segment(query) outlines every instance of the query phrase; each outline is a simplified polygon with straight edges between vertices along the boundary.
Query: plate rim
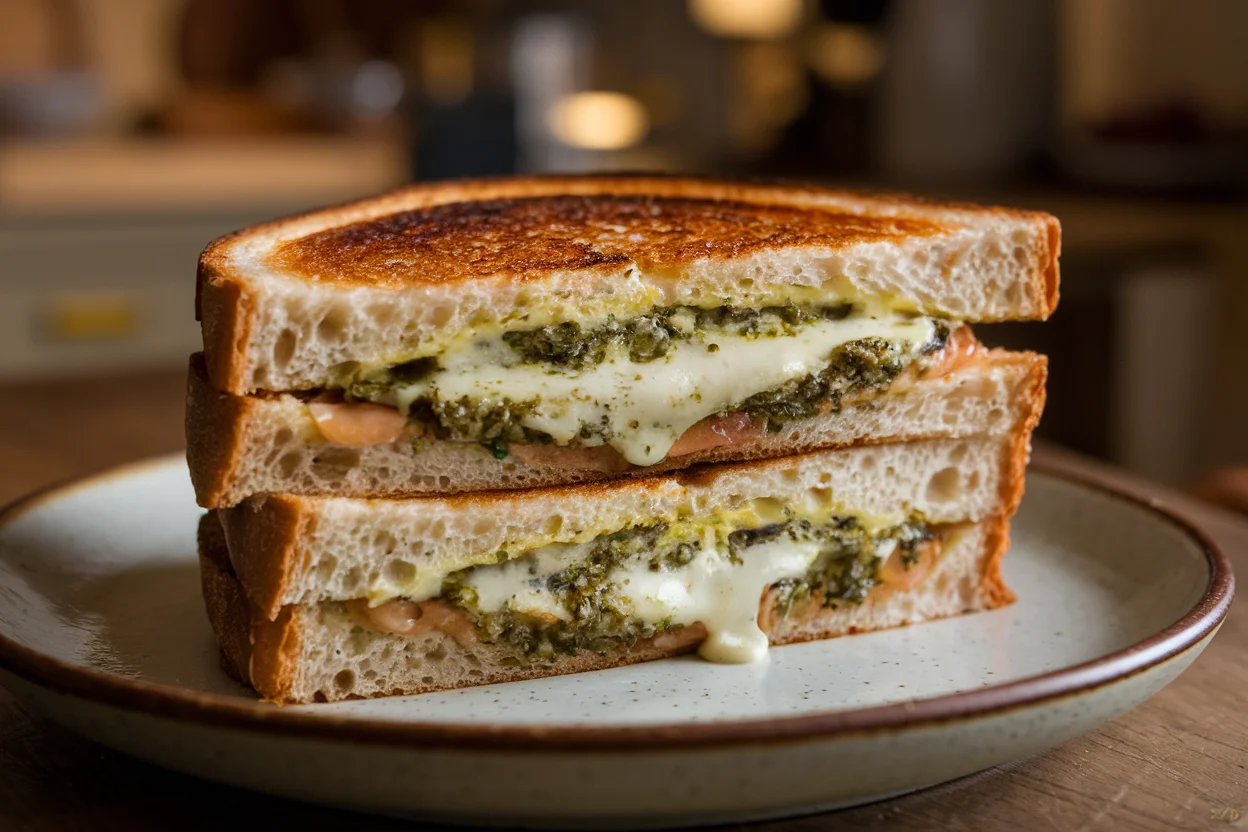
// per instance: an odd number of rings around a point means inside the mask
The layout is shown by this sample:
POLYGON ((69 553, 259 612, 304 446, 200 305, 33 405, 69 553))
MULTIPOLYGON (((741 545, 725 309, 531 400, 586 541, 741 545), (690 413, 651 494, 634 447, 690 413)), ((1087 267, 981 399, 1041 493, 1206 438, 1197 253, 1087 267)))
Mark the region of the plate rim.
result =
MULTIPOLYGON (((1032 459, 1030 470, 1138 507, 1171 525, 1197 544, 1210 569, 1209 582, 1201 596, 1183 616, 1158 632, 1104 656, 1002 684, 936 696, 865 707, 753 719, 609 727, 586 725, 500 725, 465 723, 401 722, 290 710, 281 706, 131 678, 66 662, 19 643, 0 632, 0 668, 40 687, 113 707, 201 725, 385 746, 526 751, 586 750, 601 751, 665 750, 826 740, 929 727, 1021 709, 1080 695, 1152 669, 1201 644, 1216 632, 1228 612, 1236 584, 1228 556, 1203 529, 1175 510, 1058 458, 1032 459)), ((0 533, 28 512, 73 492, 185 460, 177 452, 119 465, 51 484, 0 507, 0 533)))

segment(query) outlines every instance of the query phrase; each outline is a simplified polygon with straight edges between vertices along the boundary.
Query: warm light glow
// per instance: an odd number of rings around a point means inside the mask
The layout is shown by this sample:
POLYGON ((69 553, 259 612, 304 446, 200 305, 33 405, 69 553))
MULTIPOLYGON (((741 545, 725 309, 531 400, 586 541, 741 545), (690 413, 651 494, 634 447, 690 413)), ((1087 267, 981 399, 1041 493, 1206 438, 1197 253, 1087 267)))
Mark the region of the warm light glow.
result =
POLYGON ((802 0, 688 0, 689 14, 698 25, 706 31, 716 36, 755 39, 774 39, 783 37, 793 32, 801 22, 804 10, 802 0))
POLYGON ((851 87, 858 86, 874 78, 881 70, 885 58, 879 38, 865 27, 829 23, 820 26, 811 34, 809 56, 810 65, 826 82, 834 86, 851 87))
POLYGON ((548 126, 557 139, 569 146, 589 150, 617 150, 634 146, 643 139, 649 127, 649 120, 644 106, 635 98, 620 93, 608 92, 583 92, 567 95, 557 101, 548 114, 548 126))

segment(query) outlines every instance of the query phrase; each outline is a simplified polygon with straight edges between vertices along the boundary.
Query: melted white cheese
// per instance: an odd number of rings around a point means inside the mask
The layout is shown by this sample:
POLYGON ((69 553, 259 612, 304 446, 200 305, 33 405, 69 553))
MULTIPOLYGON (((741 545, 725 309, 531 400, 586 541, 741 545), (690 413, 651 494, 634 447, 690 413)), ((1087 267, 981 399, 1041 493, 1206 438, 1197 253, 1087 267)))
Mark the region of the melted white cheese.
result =
MULTIPOLYGON (((607 575, 609 597, 620 610, 648 623, 667 621, 674 625, 691 625, 701 621, 708 633, 698 652, 704 659, 724 663, 743 663, 761 660, 766 654, 769 640, 756 623, 760 604, 765 588, 783 578, 804 575, 818 555, 818 542, 794 542, 785 538, 753 546, 741 552, 741 563, 733 563, 725 549, 717 545, 714 532, 709 528, 699 553, 681 569, 650 571, 648 553, 630 558, 607 575)), ((585 544, 547 546, 536 551, 532 557, 474 570, 464 582, 477 593, 477 605, 484 612, 495 612, 506 608, 545 619, 571 620, 547 585, 548 577, 585 558, 589 547, 585 544)))
POLYGON ((631 604, 634 615, 643 620, 653 622, 669 618, 675 624, 685 625, 700 622, 707 628, 707 637, 697 651, 702 658, 720 663, 744 663, 757 661, 765 657, 770 642, 757 623, 761 597, 767 587, 783 578, 804 575, 818 554, 819 544, 815 542, 796 543, 786 538, 750 547, 741 554, 741 564, 732 564, 726 552, 710 544, 683 569, 653 573, 642 563, 641 568, 621 569, 613 577, 619 584, 619 591, 631 604))
POLYGON ((464 583, 477 593, 477 605, 484 611, 497 611, 507 606, 514 611, 542 618, 552 617, 559 620, 570 620, 570 616, 544 585, 550 576, 586 559, 589 553, 589 544, 553 544, 541 547, 525 557, 473 570, 464 583))
POLYGON ((559 444, 600 442, 599 438, 579 439, 582 426, 609 425, 609 443, 634 465, 649 466, 662 461, 678 438, 697 422, 759 393, 823 370, 830 352, 841 344, 867 337, 879 337, 917 349, 933 338, 933 320, 883 312, 835 321, 816 321, 796 328, 792 334, 753 338, 723 333, 698 333, 688 341, 677 341, 663 358, 647 363, 632 362, 623 347, 614 347, 604 362, 580 371, 540 364, 520 364, 501 340, 487 340, 441 356, 441 369, 419 382, 396 389, 398 405, 405 410, 420 396, 435 392, 442 400, 470 399, 483 402, 538 401, 532 413, 521 420, 524 426, 550 435, 559 444))

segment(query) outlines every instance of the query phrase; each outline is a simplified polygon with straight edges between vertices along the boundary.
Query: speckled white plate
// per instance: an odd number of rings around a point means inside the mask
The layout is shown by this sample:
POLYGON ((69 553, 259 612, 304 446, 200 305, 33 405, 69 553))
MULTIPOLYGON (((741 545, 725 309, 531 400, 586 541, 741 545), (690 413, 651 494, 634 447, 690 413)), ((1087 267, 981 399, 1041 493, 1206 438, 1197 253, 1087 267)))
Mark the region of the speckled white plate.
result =
POLYGON ((161 765, 252 789, 361 810, 469 822, 535 825, 653 826, 694 824, 803 813, 866 801, 936 783, 1042 750, 1126 712, 1174 679, 1209 643, 1230 604, 1233 580, 1226 560, 1200 532, 1148 505, 1052 473, 1032 472, 1004 572, 1021 600, 1006 609, 891 631, 778 648, 758 666, 722 666, 684 658, 574 676, 402 698, 285 708, 264 705, 221 673, 199 595, 194 537, 197 511, 182 461, 170 458, 124 468, 28 499, 0 514, 0 682, 30 708, 93 739, 161 765))

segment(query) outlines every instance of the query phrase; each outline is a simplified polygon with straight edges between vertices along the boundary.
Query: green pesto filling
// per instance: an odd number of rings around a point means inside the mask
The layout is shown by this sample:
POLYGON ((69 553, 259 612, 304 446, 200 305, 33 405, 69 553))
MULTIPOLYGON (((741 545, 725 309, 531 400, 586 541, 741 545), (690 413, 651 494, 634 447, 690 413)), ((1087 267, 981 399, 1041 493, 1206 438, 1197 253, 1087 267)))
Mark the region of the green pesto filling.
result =
MULTIPOLYGON (((482 610, 467 579, 475 570, 492 568, 488 565, 473 567, 448 575, 442 588, 442 598, 461 609, 476 624, 484 641, 510 647, 529 658, 543 659, 584 650, 601 654, 623 644, 630 645, 672 628, 671 620, 646 621, 635 618, 616 592, 611 573, 626 563, 642 562, 652 572, 677 572, 701 556, 700 528, 694 524, 657 523, 603 535, 591 542, 586 558, 551 575, 537 575, 534 555, 520 556, 533 562, 531 588, 547 590, 566 614, 568 619, 551 621, 505 607, 498 610, 482 610)), ((894 541, 906 569, 917 560, 920 546, 935 536, 922 516, 915 514, 903 523, 876 532, 867 531, 854 516, 835 517, 818 524, 801 519, 729 532, 726 539, 730 562, 740 564, 749 548, 784 537, 797 542, 816 541, 821 551, 805 574, 773 583, 776 611, 784 616, 800 603, 815 600, 827 607, 861 603, 876 584, 885 559, 878 553, 885 542, 894 541)))
MULTIPOLYGON (((632 360, 648 361, 665 354, 672 341, 690 337, 676 329, 673 321, 692 317, 698 328, 754 334, 775 334, 814 319, 840 319, 853 310, 849 304, 808 309, 796 306, 770 307, 759 310, 724 308, 691 311, 685 307, 666 309, 619 324, 612 322, 584 334, 575 322, 504 334, 503 338, 525 363, 544 361, 564 367, 589 367, 602 360, 611 337, 627 339, 632 360)), ((758 393, 728 407, 721 412, 743 412, 768 429, 778 429, 789 422, 811 418, 828 409, 839 413, 844 396, 870 391, 883 391, 907 366, 912 357, 901 345, 875 336, 844 343, 830 352, 824 370, 758 393)), ((408 416, 428 428, 438 439, 479 443, 503 460, 511 443, 542 444, 554 441, 548 434, 523 426, 523 421, 534 412, 540 400, 482 400, 465 397, 447 401, 432 393, 412 401, 408 416)), ((418 381, 437 367, 436 359, 424 358, 396 366, 350 385, 345 392, 348 400, 377 400, 395 386, 418 381)), ((600 423, 582 424, 579 437, 597 444, 609 442, 614 434, 606 416, 600 423)), ((934 338, 920 349, 919 354, 929 354, 945 346, 950 333, 948 324, 938 321, 934 338)))
POLYGON ((831 305, 800 307, 795 304, 764 307, 759 309, 726 307, 707 309, 683 306, 658 308, 647 314, 623 321, 610 317, 603 323, 587 330, 574 320, 529 330, 503 333, 502 340, 519 356, 521 363, 544 363, 563 368, 579 370, 594 366, 605 360, 612 345, 619 344, 626 347, 631 361, 644 364, 664 357, 675 342, 689 340, 693 332, 715 332, 749 337, 791 335, 797 326, 819 320, 842 320, 853 312, 854 306, 848 302, 831 305))

